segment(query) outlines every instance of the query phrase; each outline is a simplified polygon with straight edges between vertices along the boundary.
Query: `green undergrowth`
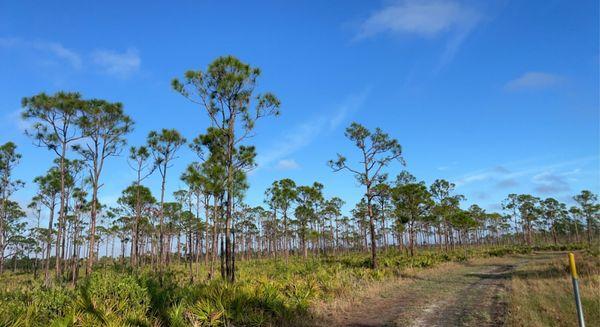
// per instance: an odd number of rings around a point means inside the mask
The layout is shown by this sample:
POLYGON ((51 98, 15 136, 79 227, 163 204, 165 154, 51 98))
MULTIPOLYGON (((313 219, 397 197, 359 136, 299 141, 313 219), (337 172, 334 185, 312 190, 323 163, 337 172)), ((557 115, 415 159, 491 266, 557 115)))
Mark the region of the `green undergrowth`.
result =
POLYGON ((282 259, 256 259, 238 262, 237 282, 233 284, 223 282, 219 279, 208 281, 202 279, 207 275, 203 266, 199 268, 195 283, 189 283, 188 269, 183 265, 174 265, 160 278, 151 268, 132 274, 125 269, 114 267, 100 268, 89 277, 81 280, 76 287, 60 286, 45 288, 36 280, 24 275, 7 275, 0 277, 0 326, 277 326, 309 324, 311 318, 309 308, 314 301, 326 301, 355 292, 375 281, 380 281, 398 277, 405 268, 425 268, 449 261, 465 261, 471 258, 524 254, 544 250, 560 251, 582 249, 579 245, 557 247, 526 247, 508 246, 463 248, 445 252, 438 249, 422 250, 413 257, 396 250, 390 250, 379 253, 379 269, 370 269, 369 255, 362 253, 354 253, 308 258, 290 257, 287 263, 282 259))

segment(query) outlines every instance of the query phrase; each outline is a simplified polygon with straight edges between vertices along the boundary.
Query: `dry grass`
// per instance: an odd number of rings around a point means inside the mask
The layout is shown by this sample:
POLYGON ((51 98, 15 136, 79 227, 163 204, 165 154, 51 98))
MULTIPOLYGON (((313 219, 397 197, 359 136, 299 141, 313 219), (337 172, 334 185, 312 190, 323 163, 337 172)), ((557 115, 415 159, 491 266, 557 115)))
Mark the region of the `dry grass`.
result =
MULTIPOLYGON (((335 312, 342 313, 352 311, 355 305, 359 304, 367 299, 378 298, 384 298, 400 289, 404 289, 415 283, 415 277, 426 278, 442 275, 453 271, 465 265, 454 262, 446 262, 433 267, 423 268, 405 268, 399 276, 358 286, 349 292, 328 300, 315 301, 311 309, 315 315, 321 316, 325 313, 335 312)), ((497 257, 491 260, 498 260, 497 257)), ((476 259, 479 261, 485 259, 476 259)))
MULTIPOLYGON (((355 289, 351 292, 330 301, 320 301, 313 304, 311 310, 318 323, 312 323, 320 326, 345 325, 352 325, 355 319, 359 324, 370 325, 378 325, 377 319, 383 316, 393 316, 397 325, 413 325, 418 324, 418 318, 424 315, 432 305, 437 306, 441 303, 449 304, 456 301, 465 299, 457 296, 458 292, 480 280, 472 274, 490 269, 490 267, 515 264, 520 259, 514 256, 506 257, 476 258, 463 262, 448 262, 427 268, 404 268, 398 277, 371 283, 365 287, 355 289)), ((472 314, 488 314, 487 310, 472 314)))
MULTIPOLYGON (((567 255, 563 253, 553 256, 541 255, 536 259, 518 268, 513 275, 510 285, 508 326, 577 326, 576 308, 574 302, 572 284, 568 269, 567 255)), ((597 256, 577 254, 577 262, 580 278, 580 289, 586 322, 587 326, 600 326, 600 262, 597 256)))

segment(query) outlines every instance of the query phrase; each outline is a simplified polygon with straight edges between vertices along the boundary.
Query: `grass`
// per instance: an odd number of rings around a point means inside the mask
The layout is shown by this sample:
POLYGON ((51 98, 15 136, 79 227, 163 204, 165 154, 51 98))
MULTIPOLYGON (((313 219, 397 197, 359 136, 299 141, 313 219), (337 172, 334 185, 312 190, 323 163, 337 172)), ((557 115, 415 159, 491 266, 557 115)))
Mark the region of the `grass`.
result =
MULTIPOLYGON (((519 267, 512 277, 510 284, 508 326, 577 326, 577 316, 567 258, 566 255, 549 259, 541 256, 540 260, 533 261, 526 265, 519 267)), ((600 326, 600 262, 597 254, 583 253, 578 253, 576 257, 579 275, 580 292, 587 326, 600 326)))
MULTIPOLYGON (((326 302, 363 291, 370 285, 400 277, 405 272, 417 273, 425 268, 452 261, 463 262, 469 258, 502 256, 509 254, 531 252, 532 248, 512 247, 484 247, 458 250, 453 252, 423 251, 411 258, 401 252, 391 251, 380 254, 380 268, 375 270, 369 268, 368 255, 360 253, 312 258, 305 261, 294 256, 286 263, 280 259, 257 259, 238 262, 237 282, 232 285, 218 280, 189 283, 188 270, 183 264, 171 266, 160 284, 157 274, 149 268, 132 275, 121 267, 108 265, 103 269, 101 264, 91 277, 82 279, 76 287, 60 286, 45 288, 29 274, 6 274, 0 277, 0 326, 210 326, 277 326, 309 324, 312 315, 311 309, 314 304, 326 302)), ((200 280, 208 274, 202 265, 196 280, 200 280)))

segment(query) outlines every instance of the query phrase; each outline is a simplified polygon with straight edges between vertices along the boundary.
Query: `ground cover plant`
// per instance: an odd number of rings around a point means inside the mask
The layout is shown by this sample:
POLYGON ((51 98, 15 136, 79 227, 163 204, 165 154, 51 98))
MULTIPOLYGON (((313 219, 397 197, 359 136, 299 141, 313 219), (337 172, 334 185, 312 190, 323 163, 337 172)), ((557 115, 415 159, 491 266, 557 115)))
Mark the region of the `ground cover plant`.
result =
MULTIPOLYGON (((305 260, 300 257, 290 257, 287 264, 281 259, 251 260, 239 263, 239 279, 235 284, 220 280, 189 282, 185 265, 178 265, 161 279, 157 273, 150 270, 143 270, 133 274, 122 266, 112 263, 79 281, 77 286, 56 286, 45 288, 41 280, 34 280, 30 274, 6 274, 2 280, 3 285, 12 285, 0 293, 0 324, 8 326, 40 326, 44 325, 69 326, 110 325, 152 326, 156 325, 173 326, 199 325, 204 326, 241 325, 247 326, 282 325, 305 325, 317 318, 311 313, 311 305, 317 302, 328 301, 352 295, 374 283, 401 278, 405 269, 422 269, 447 262, 462 262, 473 259, 532 253, 535 249, 526 247, 483 247, 457 250, 445 253, 425 249, 415 256, 393 250, 381 253, 381 266, 373 271, 370 266, 367 253, 356 253, 305 260)), ((592 308, 596 300, 591 296, 595 281, 584 282, 586 307, 592 308)), ((529 289, 515 284, 529 282, 526 278, 520 282, 518 270, 513 280, 519 293, 529 289)), ((519 308, 523 305, 511 300, 511 308, 519 308)), ((559 249, 576 249, 583 246, 565 246, 559 249)), ((587 276, 588 268, 582 266, 582 276, 587 276)), ((547 301, 551 301, 547 294, 539 293, 547 301)), ((207 272, 202 267, 198 273, 203 274, 207 272)), ((561 290, 569 288, 567 283, 561 290)))

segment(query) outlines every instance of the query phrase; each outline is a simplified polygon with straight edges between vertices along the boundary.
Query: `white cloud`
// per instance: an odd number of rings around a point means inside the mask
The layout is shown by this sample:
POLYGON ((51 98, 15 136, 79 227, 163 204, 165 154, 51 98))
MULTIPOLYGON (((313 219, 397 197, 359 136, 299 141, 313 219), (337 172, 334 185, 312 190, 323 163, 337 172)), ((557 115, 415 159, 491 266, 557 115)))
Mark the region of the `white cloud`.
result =
POLYGON ((82 66, 82 60, 80 55, 75 51, 67 48, 61 44, 56 42, 34 41, 29 41, 16 38, 0 38, 0 48, 15 49, 25 49, 47 54, 54 58, 65 62, 75 69, 80 69, 82 66))
POLYGON ((119 77, 127 77, 139 70, 141 64, 141 60, 137 50, 135 49, 129 49, 124 52, 119 52, 111 50, 97 50, 92 53, 92 59, 93 63, 99 66, 105 73, 119 77))
POLYGON ((12 122, 13 126, 17 127, 18 131, 23 133, 28 130, 32 128, 34 123, 31 121, 22 119, 21 115, 22 111, 21 109, 18 109, 11 112, 7 115, 7 120, 11 122, 12 122))
POLYGON ((362 106, 370 92, 370 87, 366 87, 362 92, 355 94, 351 95, 344 100, 336 109, 331 117, 329 117, 329 129, 332 130, 336 128, 350 115, 355 112, 358 108, 362 106))
POLYGON ((296 169, 300 167, 298 163, 293 159, 282 159, 278 161, 275 167, 279 170, 291 170, 296 169))
POLYGON ((481 21, 482 15, 476 10, 456 1, 430 0, 421 1, 417 0, 406 0, 395 2, 373 13, 361 24, 355 39, 360 40, 380 34, 405 35, 413 35, 426 38, 432 38, 447 34, 446 47, 442 54, 440 66, 450 61, 476 25, 481 21))
POLYGON ((358 36, 358 38, 363 38, 372 36, 382 33, 413 34, 424 37, 432 37, 444 32, 456 29, 462 29, 470 26, 479 20, 479 14, 475 11, 462 5, 459 2, 434 0, 430 1, 416 1, 403 1, 392 4, 374 13, 362 23, 358 36))
POLYGON ((527 72, 522 75, 510 81, 505 84, 505 89, 511 91, 528 90, 543 89, 555 86, 563 82, 564 78, 558 75, 548 73, 540 72, 527 72))
POLYGON ((302 123, 290 129, 265 151, 259 154, 257 158, 258 169, 268 166, 288 156, 311 143, 322 133, 327 130, 331 131, 335 129, 347 119, 347 117, 363 105, 369 93, 369 88, 368 88, 357 94, 350 95, 329 114, 323 115, 302 123))

